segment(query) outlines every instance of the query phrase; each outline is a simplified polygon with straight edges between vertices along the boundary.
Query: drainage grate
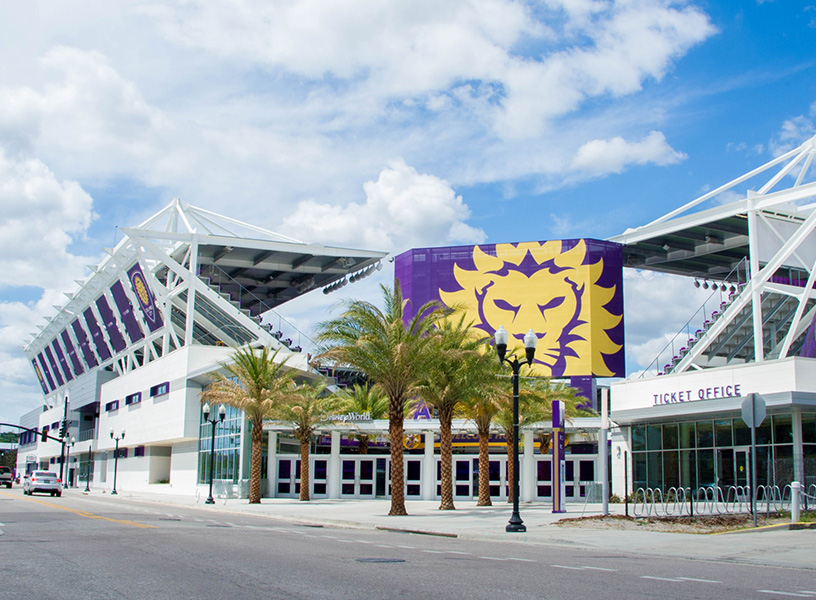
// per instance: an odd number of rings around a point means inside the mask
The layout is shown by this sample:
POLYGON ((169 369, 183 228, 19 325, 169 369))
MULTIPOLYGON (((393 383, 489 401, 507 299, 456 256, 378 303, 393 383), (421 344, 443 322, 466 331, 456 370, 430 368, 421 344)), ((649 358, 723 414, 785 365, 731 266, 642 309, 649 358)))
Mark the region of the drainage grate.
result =
POLYGON ((393 558, 359 558, 355 561, 365 563, 401 563, 405 562, 405 559, 393 558))

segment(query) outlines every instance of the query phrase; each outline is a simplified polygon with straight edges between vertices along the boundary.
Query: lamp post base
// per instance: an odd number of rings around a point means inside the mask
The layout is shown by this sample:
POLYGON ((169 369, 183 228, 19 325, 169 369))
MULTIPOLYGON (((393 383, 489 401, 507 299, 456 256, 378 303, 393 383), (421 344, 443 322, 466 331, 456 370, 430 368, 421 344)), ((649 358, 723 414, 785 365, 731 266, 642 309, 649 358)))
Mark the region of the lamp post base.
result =
POLYGON ((506 532, 519 533, 527 531, 526 527, 518 514, 514 513, 511 517, 510 521, 506 527, 506 532))
POLYGON ((215 501, 213 497, 211 496, 207 498, 204 503, 207 504, 215 504, 215 501))
POLYGON ((117 491, 115 490, 113 490, 110 495, 117 495, 117 491))

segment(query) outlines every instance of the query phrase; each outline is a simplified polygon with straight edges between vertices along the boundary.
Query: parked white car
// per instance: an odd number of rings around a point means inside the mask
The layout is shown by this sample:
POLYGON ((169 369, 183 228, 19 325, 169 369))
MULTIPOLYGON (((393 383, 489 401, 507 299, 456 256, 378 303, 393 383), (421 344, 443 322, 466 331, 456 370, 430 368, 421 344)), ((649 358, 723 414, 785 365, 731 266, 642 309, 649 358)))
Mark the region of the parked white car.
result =
POLYGON ((36 471, 25 475, 23 482, 23 490, 24 494, 31 495, 36 492, 49 493, 53 496, 61 496, 62 492, 62 488, 61 481, 57 474, 53 472, 43 471, 36 471))

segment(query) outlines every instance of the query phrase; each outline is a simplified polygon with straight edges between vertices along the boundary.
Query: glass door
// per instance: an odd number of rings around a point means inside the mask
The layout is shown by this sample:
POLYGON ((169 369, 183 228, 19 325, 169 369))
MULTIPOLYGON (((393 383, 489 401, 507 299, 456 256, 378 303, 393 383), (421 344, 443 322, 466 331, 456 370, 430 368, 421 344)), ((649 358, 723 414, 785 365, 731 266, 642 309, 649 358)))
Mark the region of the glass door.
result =
POLYGON ((734 449, 734 457, 735 477, 736 485, 746 487, 750 485, 750 466, 749 449, 734 449))

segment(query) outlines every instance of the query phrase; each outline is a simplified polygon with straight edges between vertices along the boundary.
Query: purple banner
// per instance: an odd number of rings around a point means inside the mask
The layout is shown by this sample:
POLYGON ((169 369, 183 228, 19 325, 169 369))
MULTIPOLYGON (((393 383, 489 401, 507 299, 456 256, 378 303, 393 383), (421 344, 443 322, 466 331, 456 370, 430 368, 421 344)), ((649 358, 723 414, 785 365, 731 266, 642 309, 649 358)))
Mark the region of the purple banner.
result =
POLYGON ((98 362, 90 346, 89 340, 78 319, 75 319, 71 325, 80 346, 80 349, 84 358, 88 368, 90 369, 98 366, 98 362))
POLYGON ((105 296, 103 295, 96 300, 96 305, 98 309, 113 349, 115 353, 121 353, 126 347, 126 343, 121 333, 118 328, 117 322, 105 296))
POLYGON ((67 329, 61 332, 60 336, 68 354, 75 375, 78 376, 84 373, 84 370, 82 366, 73 343, 70 337, 67 329))
POLYGON ((163 322, 154 297, 141 268, 138 262, 127 271, 128 277, 150 331, 153 332, 163 326, 163 322))
POLYGON ((91 308, 87 308, 83 313, 87 325, 90 332, 99 356, 103 362, 111 358, 112 355, 106 343, 100 327, 91 308))
POLYGON ((36 374, 39 381, 44 394, 48 394, 49 391, 44 378, 41 370, 37 364, 36 360, 32 360, 31 362, 36 374))
POLYGON ((133 311, 132 306, 127 296, 121 281, 117 280, 110 288, 113 298, 125 327, 126 332, 131 342, 134 343, 144 338, 144 335, 139 326, 133 311))
POLYGON ((57 359, 62 370, 65 375, 66 383, 74 379, 73 375, 70 370, 69 366, 62 349, 58 342, 56 337, 52 342, 52 346, 57 357, 57 359))
POLYGON ((51 368, 53 374, 58 384, 58 387, 64 385, 64 381, 58 367, 50 348, 47 345, 44 349, 44 353, 46 357, 51 368))
POLYGON ((48 385, 49 391, 54 391, 57 387, 54 383, 54 381, 51 375, 43 353, 40 353, 37 358, 41 369, 46 378, 48 385))
POLYGON ((500 326, 504 326, 511 338, 511 347, 520 348, 523 337, 531 328, 539 338, 532 374, 555 377, 576 376, 625 376, 624 348, 622 254, 620 244, 591 239, 561 240, 413 249, 395 257, 395 278, 400 282, 404 298, 410 301, 405 316, 410 319, 426 302, 437 301, 449 307, 459 306, 475 332, 485 337, 492 337, 500 326))

